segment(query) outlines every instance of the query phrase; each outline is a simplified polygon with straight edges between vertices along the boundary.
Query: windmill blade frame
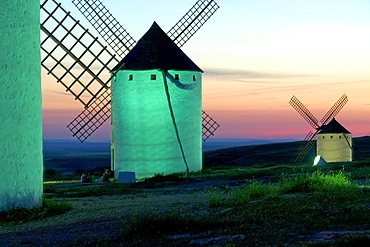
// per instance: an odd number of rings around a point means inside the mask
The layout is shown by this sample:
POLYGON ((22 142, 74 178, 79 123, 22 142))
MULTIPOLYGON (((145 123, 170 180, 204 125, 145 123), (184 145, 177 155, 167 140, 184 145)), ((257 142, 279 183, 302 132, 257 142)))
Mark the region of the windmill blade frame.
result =
POLYGON ((315 143, 314 140, 317 135, 323 128, 323 127, 335 117, 348 101, 347 95, 343 94, 339 99, 329 110, 324 116, 321 120, 321 125, 317 124, 317 120, 307 108, 294 96, 293 96, 289 102, 292 107, 314 128, 316 129, 316 133, 309 132, 305 138, 303 143, 299 146, 295 156, 293 159, 293 163, 301 162, 310 150, 315 143))
POLYGON ((94 101, 73 120, 66 126, 73 134, 73 136, 77 138, 82 143, 89 137, 102 125, 110 118, 111 114, 110 108, 111 98, 110 90, 107 90, 94 99, 94 101))
POLYGON ((40 6, 40 11, 47 16, 44 21, 39 25, 45 37, 41 42, 42 59, 41 64, 55 79, 65 87, 67 92, 69 92, 87 108, 94 98, 101 94, 104 89, 109 88, 111 78, 109 75, 110 69, 119 62, 115 55, 109 52, 106 47, 74 18, 61 5, 54 0, 50 1, 46 0, 40 6), (103 73, 107 73, 108 80, 101 79, 103 73), (77 76, 71 71, 81 71, 77 76), (62 15, 61 22, 56 16, 62 15), (50 2, 55 4, 52 6, 46 5, 50 2), (91 61, 86 64, 85 60, 91 61), (64 45, 69 43, 69 46, 64 45))
POLYGON ((72 0, 72 2, 78 9, 86 18, 99 34, 116 53, 121 59, 135 46, 136 42, 117 20, 103 4, 100 0, 72 0))
POLYGON ((320 125, 318 123, 318 121, 308 109, 293 95, 294 96, 290 99, 289 103, 304 119, 315 129, 316 129, 320 128, 320 125))
POLYGON ((202 111, 202 138, 204 142, 209 138, 212 136, 214 136, 214 133, 220 126, 213 118, 204 111, 202 111))
POLYGON ((180 47, 181 47, 197 32, 212 15, 216 12, 219 7, 217 3, 213 0, 198 0, 188 12, 170 29, 167 33, 170 38, 180 47))
MULTIPOLYGON (((54 0, 55 7, 49 12, 45 6, 49 0, 45 0, 40 7, 46 14, 47 18, 40 26, 46 36, 41 48, 46 55, 42 60, 42 66, 52 75, 78 100, 83 104, 85 109, 73 120, 66 126, 82 143, 110 117, 110 104, 111 100, 110 87, 110 83, 115 74, 110 75, 107 81, 100 80, 101 74, 105 71, 111 72, 110 68, 113 68, 120 60, 113 54, 108 51, 106 46, 99 42, 96 38, 65 10, 54 0), (47 20, 53 20, 57 25, 50 32, 47 27, 47 20), (91 62, 87 64, 83 63, 82 60, 86 54, 93 58, 91 62), (60 22, 54 15, 57 11, 61 11, 64 15, 60 22), (67 39, 71 39, 74 41, 72 46, 68 47, 62 43, 67 39), (85 48, 76 55, 72 50, 77 46, 85 48), (60 29, 64 30, 65 34, 60 37, 53 36, 54 33, 59 32, 60 29), (92 40, 89 46, 84 45, 84 37, 88 37, 92 40), (82 82, 82 77, 86 77, 86 73, 92 77, 87 83, 82 82), (82 68, 82 72, 76 77, 71 71, 82 68), (73 23, 72 27, 67 27, 63 22, 67 19, 73 23), (46 44, 49 39, 54 42, 51 51, 46 44), (57 50, 60 54, 60 48, 64 54, 60 57, 54 55, 57 50), (73 60, 72 65, 65 65, 67 58, 73 60), (82 29, 78 34, 73 33, 76 26, 82 29), (89 68, 92 67, 99 67, 97 74, 89 68), (58 69, 64 71, 61 75, 53 72, 58 69), (101 60, 100 57, 110 58, 106 62, 101 60), (93 52, 99 49, 95 48, 96 44, 101 50, 97 53, 93 52), (49 67, 50 59, 53 61, 53 65, 49 67), (66 78, 68 77, 73 79, 71 83, 66 78), (98 86, 98 90, 92 90, 98 86), (98 66, 94 63, 97 62, 98 66)), ((104 39, 119 56, 123 56, 137 43, 118 22, 113 16, 99 0, 72 0, 72 2, 88 20, 104 39)), ((169 32, 177 45, 181 46, 187 42, 214 13, 219 7, 214 0, 198 0, 194 6, 175 25, 169 32), (180 29, 178 32, 174 29, 180 29)), ((203 141, 207 140, 219 126, 208 114, 203 111, 202 116, 202 122, 203 126, 202 137, 203 141)))
POLYGON ((344 93, 340 98, 331 108, 324 116, 321 120, 322 125, 326 125, 329 122, 335 117, 348 101, 348 99, 346 95, 344 93))
POLYGON ((310 131, 306 136, 303 141, 299 146, 293 159, 292 158, 292 163, 298 163, 303 161, 304 157, 306 157, 309 152, 311 149, 315 144, 315 139, 319 131, 318 129, 315 133, 314 133, 310 131))

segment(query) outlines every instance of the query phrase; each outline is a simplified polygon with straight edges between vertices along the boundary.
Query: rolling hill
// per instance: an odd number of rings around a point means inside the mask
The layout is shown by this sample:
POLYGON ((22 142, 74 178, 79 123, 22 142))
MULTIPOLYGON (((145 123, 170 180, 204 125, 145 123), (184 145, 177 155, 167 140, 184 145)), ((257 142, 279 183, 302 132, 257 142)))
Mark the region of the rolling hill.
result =
MULTIPOLYGON (((204 158, 204 166, 207 167, 223 166, 228 167, 241 167, 250 166, 256 164, 272 163, 279 164, 289 164, 298 147, 303 142, 299 141, 294 142, 280 143, 235 147, 210 151, 205 153, 204 158)), ((354 156, 354 160, 363 160, 370 156, 370 137, 366 136, 366 137, 353 138, 354 156)), ((302 162, 308 164, 312 163, 316 155, 316 147, 311 149, 308 154, 302 162)))
MULTIPOLYGON (((296 150, 301 143, 301 141, 278 143, 272 143, 257 145, 251 145, 231 147, 230 140, 224 145, 218 142, 217 147, 228 147, 204 152, 204 168, 221 167, 241 167, 250 166, 256 164, 289 164, 296 150)), ((62 141, 54 140, 54 141, 44 141, 44 163, 45 169, 53 169, 61 173, 72 173, 78 169, 91 170, 100 167, 110 167, 110 145, 108 142, 100 143, 91 143, 87 142, 83 144, 73 141, 62 141)), ((370 136, 354 138, 353 141, 355 152, 355 160, 363 160, 370 156, 370 136)), ((302 163, 312 163, 316 153, 313 147, 302 163)), ((246 143, 238 142, 232 145, 242 145, 246 143)))

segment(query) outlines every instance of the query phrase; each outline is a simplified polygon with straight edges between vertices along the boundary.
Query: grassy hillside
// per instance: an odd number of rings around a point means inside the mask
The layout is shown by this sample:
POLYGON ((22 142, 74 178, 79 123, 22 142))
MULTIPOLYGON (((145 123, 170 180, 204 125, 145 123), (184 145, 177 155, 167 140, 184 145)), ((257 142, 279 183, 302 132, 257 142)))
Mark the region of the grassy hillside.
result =
MULTIPOLYGON (((289 165, 292 158, 301 142, 292 142, 244 146, 221 149, 204 152, 204 168, 229 168, 246 167, 255 165, 270 164, 280 164, 289 165)), ((44 153, 44 159, 45 169, 53 169, 61 173, 73 173, 76 169, 91 170, 100 167, 110 167, 110 152, 109 143, 97 144, 91 143, 83 144, 71 142, 66 146, 61 148, 58 143, 48 143, 47 149, 44 153)), ((360 161, 370 157, 370 137, 361 137, 359 138, 354 138, 355 156, 355 160, 360 161)), ((316 151, 313 147, 312 149, 301 164, 312 164, 316 151)))
MULTIPOLYGON (((223 149, 205 152, 204 157, 204 165, 206 168, 222 166, 223 167, 242 167, 251 166, 257 164, 290 164, 291 160, 294 156, 297 149, 302 142, 298 141, 299 142, 280 143, 246 146, 223 149)), ((370 137, 366 136, 366 137, 353 138, 353 143, 355 154, 355 160, 359 161, 364 160, 368 157, 370 157, 370 137)), ((302 162, 302 164, 312 164, 316 154, 316 147, 314 146, 302 162)))

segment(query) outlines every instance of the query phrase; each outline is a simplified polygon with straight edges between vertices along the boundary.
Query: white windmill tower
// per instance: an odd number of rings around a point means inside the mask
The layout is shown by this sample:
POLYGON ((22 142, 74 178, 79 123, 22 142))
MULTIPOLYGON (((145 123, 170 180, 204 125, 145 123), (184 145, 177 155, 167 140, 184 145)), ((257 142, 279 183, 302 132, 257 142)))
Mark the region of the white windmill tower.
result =
POLYGON ((315 143, 315 138, 317 141, 317 155, 321 155, 326 162, 337 162, 352 161, 352 137, 348 130, 338 123, 334 118, 349 100, 344 93, 340 98, 323 117, 320 121, 321 125, 319 122, 307 108, 294 96, 293 96, 289 102, 292 107, 315 129, 314 133, 310 131, 305 138, 303 144, 299 147, 296 155, 294 158, 293 162, 301 162, 303 159, 311 149, 315 143))
POLYGON ((202 169, 202 113, 201 76, 202 70, 190 60, 162 30, 155 22, 147 33, 139 40, 137 44, 119 64, 112 70, 116 72, 116 78, 112 83, 112 144, 113 162, 116 173, 123 171, 135 172, 138 178, 147 177, 160 173, 170 173, 188 171, 198 171, 202 169))
POLYGON ((5 211, 11 208, 30 208, 41 205, 42 199, 43 160, 42 155, 42 131, 41 94, 40 61, 39 1, 11 0, 2 2, 0 20, 0 47, 1 51, 0 62, 0 90, 1 94, 0 101, 0 177, 0 211, 5 211))
MULTIPOLYGON (((202 166, 201 161, 201 139, 206 140, 219 126, 214 120, 201 110, 201 96, 193 105, 197 105, 190 111, 192 118, 186 111, 176 112, 184 108, 176 105, 181 103, 190 104, 190 97, 193 101, 195 97, 187 96, 187 92, 191 91, 191 95, 201 95, 201 70, 194 64, 197 69, 191 72, 180 70, 178 74, 172 72, 176 67, 167 69, 159 67, 153 73, 164 87, 163 80, 171 80, 168 90, 152 91, 146 87, 145 92, 132 88, 126 88, 133 91, 124 91, 113 83, 112 91, 114 96, 112 104, 120 107, 112 112, 112 167, 115 171, 115 177, 119 171, 132 171, 130 163, 137 164, 145 160, 145 164, 166 164, 159 169, 155 169, 151 166, 141 165, 139 170, 134 170, 139 177, 153 175, 159 173, 170 173, 191 170, 200 170, 202 166), (137 98, 141 98, 141 92, 152 98, 151 105, 162 104, 157 109, 164 111, 155 121, 165 123, 159 135, 159 128, 153 128, 153 123, 146 119, 154 119, 152 110, 134 111, 128 109, 132 105, 151 107, 148 100, 138 102, 137 98), (192 73, 198 81, 189 85, 181 79, 175 77, 181 73, 181 78, 186 78, 185 74, 192 73), (134 146, 139 142, 143 143, 151 141, 152 148, 146 148, 143 144, 139 148, 134 146), (181 97, 171 88, 173 83, 179 90, 183 85, 181 97), (162 147, 164 155, 157 149, 153 149, 154 145, 162 147), (191 88, 194 83, 194 90, 186 90, 186 86, 191 88), (131 123, 125 122, 129 116, 131 123), (172 126, 166 124, 170 119, 172 126), (167 131, 172 134, 162 134, 167 131), (171 166, 167 160, 172 160, 171 166), (159 102, 152 102, 157 98, 159 102), (155 134, 160 137, 154 139, 155 134), (184 149, 191 146, 188 150, 184 149)), ((84 41, 86 36, 93 37, 87 30, 57 3, 53 1, 55 7, 51 11, 47 6, 47 1, 40 7, 48 16, 41 26, 46 37, 42 44, 42 49, 46 53, 42 65, 60 82, 85 106, 85 110, 67 126, 79 140, 84 141, 110 117, 111 89, 110 82, 112 78, 117 79, 117 85, 123 80, 131 80, 140 81, 142 85, 147 85, 146 79, 135 69, 125 67, 125 62, 117 64, 120 60, 135 46, 135 41, 98 0, 72 0, 75 4, 102 36, 115 52, 113 56, 95 37, 90 45, 84 41), (101 80, 103 71, 111 72, 111 76, 106 80, 101 80), (86 53, 93 59, 88 65, 84 59, 86 53), (73 71, 77 66, 82 68, 82 72, 76 75, 73 71), (55 48, 50 49, 46 43, 53 40, 55 48), (56 50, 63 50, 64 55, 58 57, 56 50), (92 71, 91 67, 100 67, 97 73, 92 71), (66 39, 72 39, 71 46, 66 44, 66 39), (71 65, 65 65, 68 58, 72 60, 71 65), (92 50, 91 46, 100 46, 101 53, 97 47, 92 50), (58 74, 56 68, 61 68, 63 72, 58 74), (86 76, 91 78, 86 82, 82 78, 86 76), (51 21, 58 25, 49 27, 51 21), (75 31, 76 27, 83 31, 75 31), (77 45, 84 49, 76 49, 77 45), (128 73, 128 77, 120 75, 128 73), (57 12, 62 12, 59 17, 57 12)), ((167 33, 172 43, 181 46, 207 21, 218 8, 214 0, 198 0, 195 4, 173 28, 167 33)), ((145 60, 145 56, 139 59, 145 60)), ((157 85, 151 82, 151 86, 157 85)))
POLYGON ((344 128, 334 117, 330 122, 321 129, 317 136, 317 155, 319 155, 327 162, 349 162, 353 160, 352 135, 346 128, 344 128))

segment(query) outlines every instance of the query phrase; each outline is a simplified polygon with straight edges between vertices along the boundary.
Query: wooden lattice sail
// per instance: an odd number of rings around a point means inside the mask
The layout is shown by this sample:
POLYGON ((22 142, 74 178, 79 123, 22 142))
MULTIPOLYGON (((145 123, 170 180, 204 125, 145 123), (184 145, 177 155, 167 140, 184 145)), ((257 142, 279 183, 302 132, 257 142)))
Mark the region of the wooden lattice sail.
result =
MULTIPOLYGON (((42 66, 61 84, 79 101, 83 104, 85 109, 67 126, 76 138, 83 142, 90 136, 106 121, 110 118, 111 88, 111 81, 115 74, 110 70, 135 46, 136 42, 102 3, 98 0, 71 0, 75 5, 102 37, 110 49, 101 42, 82 26, 79 21, 72 17, 70 12, 66 11, 61 4, 55 1, 45 0, 41 5, 42 14, 46 16, 40 25, 44 35, 41 43, 42 55, 42 66)), ((214 0, 198 0, 194 5, 167 33, 172 40, 180 47, 186 43, 205 23, 216 11, 219 7, 214 0)), ((219 126, 212 118, 203 119, 204 126, 203 133, 203 141, 209 138, 219 126)))

